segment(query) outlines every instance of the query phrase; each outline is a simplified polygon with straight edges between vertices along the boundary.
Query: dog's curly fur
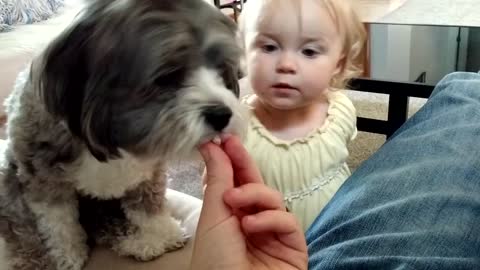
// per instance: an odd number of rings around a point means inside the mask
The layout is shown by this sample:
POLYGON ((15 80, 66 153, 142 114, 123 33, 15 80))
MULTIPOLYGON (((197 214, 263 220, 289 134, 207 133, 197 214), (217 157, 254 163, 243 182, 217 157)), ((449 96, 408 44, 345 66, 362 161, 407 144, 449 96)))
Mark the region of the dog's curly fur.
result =
POLYGON ((168 161, 190 157, 199 144, 222 132, 243 133, 242 109, 238 103, 237 65, 240 51, 235 43, 235 25, 217 10, 200 0, 93 0, 75 23, 48 46, 19 77, 14 91, 6 102, 8 117, 7 131, 8 135, 0 177, 0 236, 5 241, 10 269, 44 269, 73 270, 82 269, 88 258, 89 244, 108 245, 120 255, 132 256, 140 260, 149 260, 183 245, 185 237, 178 223, 171 217, 164 201, 166 183, 164 169, 168 161))

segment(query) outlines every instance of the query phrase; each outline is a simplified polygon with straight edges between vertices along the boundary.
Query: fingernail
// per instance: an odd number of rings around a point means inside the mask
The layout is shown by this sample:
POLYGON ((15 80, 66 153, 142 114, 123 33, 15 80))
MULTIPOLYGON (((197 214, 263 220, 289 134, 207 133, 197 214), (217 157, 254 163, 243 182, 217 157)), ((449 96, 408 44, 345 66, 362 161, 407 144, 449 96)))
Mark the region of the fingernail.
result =
POLYGON ((220 137, 222 141, 223 142, 230 138, 231 136, 232 138, 232 134, 228 133, 222 133, 220 136, 220 137))
POLYGON ((256 218, 255 216, 245 216, 244 219, 245 217, 245 222, 249 223, 254 222, 255 222, 256 218))

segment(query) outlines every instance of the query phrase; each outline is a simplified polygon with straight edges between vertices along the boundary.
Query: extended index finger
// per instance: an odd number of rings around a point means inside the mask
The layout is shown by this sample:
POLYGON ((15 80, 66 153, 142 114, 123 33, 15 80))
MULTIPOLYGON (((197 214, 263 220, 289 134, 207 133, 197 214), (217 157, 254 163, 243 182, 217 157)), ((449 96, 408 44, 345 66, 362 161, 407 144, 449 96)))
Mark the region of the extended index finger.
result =
POLYGON ((228 206, 224 204, 223 197, 224 192, 234 187, 233 178, 233 168, 227 154, 217 145, 212 143, 208 143, 199 148, 206 165, 206 171, 205 180, 206 186, 203 198, 203 206, 198 227, 198 231, 202 231, 206 228, 209 228, 231 216, 231 211, 228 206))
POLYGON ((234 172, 234 176, 239 185, 242 185, 248 183, 263 183, 263 180, 259 171, 255 163, 247 151, 243 146, 239 138, 235 136, 231 136, 233 137, 228 138, 224 145, 224 150, 230 158, 234 172))

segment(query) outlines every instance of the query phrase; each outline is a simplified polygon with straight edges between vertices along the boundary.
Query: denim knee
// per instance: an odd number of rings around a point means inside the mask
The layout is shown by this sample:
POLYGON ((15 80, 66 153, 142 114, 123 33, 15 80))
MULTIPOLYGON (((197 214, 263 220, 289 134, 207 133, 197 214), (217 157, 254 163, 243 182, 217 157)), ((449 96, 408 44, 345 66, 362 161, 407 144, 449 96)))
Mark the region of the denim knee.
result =
POLYGON ((440 92, 447 91, 452 91, 458 94, 466 91, 477 90, 477 92, 480 92, 480 73, 466 72, 454 72, 448 74, 441 79, 437 84, 430 98, 436 95, 440 92))

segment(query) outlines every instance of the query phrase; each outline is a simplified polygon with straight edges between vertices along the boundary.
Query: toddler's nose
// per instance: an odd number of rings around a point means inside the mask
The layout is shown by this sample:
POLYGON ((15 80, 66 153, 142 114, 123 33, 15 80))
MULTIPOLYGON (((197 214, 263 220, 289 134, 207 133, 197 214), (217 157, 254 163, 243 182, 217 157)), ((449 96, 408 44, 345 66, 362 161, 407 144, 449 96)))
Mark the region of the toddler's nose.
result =
POLYGON ((288 73, 292 74, 296 73, 297 69, 297 67, 295 61, 294 56, 287 52, 284 53, 283 52, 278 61, 276 69, 278 73, 288 73))

